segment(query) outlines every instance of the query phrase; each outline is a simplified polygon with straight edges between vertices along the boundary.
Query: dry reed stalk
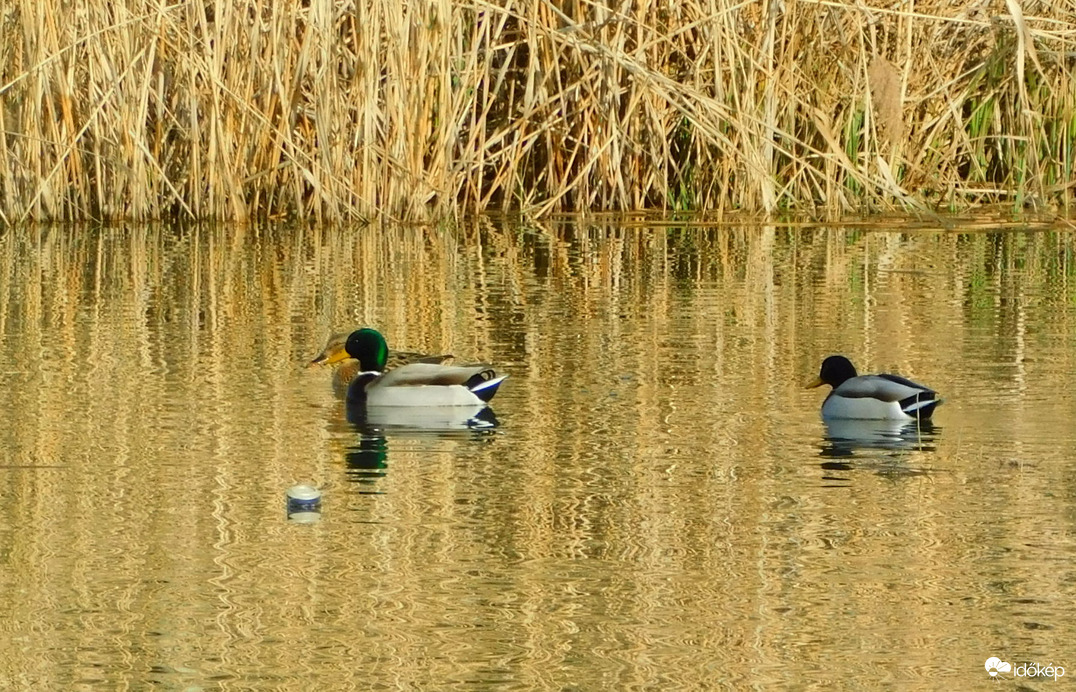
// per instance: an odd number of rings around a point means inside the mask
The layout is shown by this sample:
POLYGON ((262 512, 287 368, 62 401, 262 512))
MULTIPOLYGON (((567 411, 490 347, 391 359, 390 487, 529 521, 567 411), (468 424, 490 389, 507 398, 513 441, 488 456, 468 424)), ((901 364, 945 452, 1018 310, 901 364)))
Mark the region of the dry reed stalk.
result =
POLYGON ((0 7, 0 223, 53 219, 180 218, 261 219, 292 217, 331 223, 372 218, 425 219, 498 209, 541 215, 559 211, 674 209, 832 215, 854 212, 997 204, 1068 207, 1072 198, 1076 27, 1070 2, 1052 5, 1006 0, 1004 6, 963 6, 935 0, 904 6, 812 0, 735 3, 724 0, 622 3, 497 0, 427 0, 412 4, 375 0, 330 0, 172 4, 139 0, 83 4, 73 11, 57 0, 15 0, 0 7))

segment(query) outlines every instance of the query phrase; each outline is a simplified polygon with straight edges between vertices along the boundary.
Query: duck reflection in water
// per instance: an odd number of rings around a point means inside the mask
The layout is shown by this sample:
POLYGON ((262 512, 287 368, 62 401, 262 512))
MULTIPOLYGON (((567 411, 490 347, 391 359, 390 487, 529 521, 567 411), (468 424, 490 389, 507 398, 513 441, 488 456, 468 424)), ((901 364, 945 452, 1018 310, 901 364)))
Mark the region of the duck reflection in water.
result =
POLYGON ((821 455, 827 457, 848 457, 862 451, 898 452, 915 451, 931 452, 935 450, 934 439, 940 428, 935 426, 929 421, 915 421, 909 422, 882 420, 848 420, 834 419, 824 421, 826 432, 823 441, 821 455))
POLYGON ((358 404, 348 404, 347 419, 357 434, 357 443, 346 450, 344 458, 349 480, 362 484, 372 484, 387 474, 390 443, 389 438, 398 439, 417 438, 472 439, 489 434, 499 423, 490 407, 374 407, 358 404))
POLYGON ((385 476, 387 471, 388 443, 384 435, 368 434, 360 434, 357 445, 348 449, 344 456, 347 477, 350 481, 362 484, 371 484, 385 476))
POLYGON ((918 453, 931 453, 935 451, 934 437, 941 429, 927 421, 904 423, 899 421, 832 420, 825 421, 826 429, 820 452, 824 481, 843 488, 852 478, 833 472, 849 472, 855 469, 870 470, 879 475, 894 478, 918 476, 928 473, 930 469, 909 464, 909 459, 920 458, 918 453))

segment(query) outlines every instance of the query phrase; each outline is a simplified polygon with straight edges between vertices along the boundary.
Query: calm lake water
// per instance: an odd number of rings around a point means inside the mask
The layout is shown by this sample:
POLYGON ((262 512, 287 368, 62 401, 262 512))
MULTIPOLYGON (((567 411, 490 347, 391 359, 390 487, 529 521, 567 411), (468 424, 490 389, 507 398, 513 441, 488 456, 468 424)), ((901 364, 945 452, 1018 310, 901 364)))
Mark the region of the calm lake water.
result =
POLYGON ((6 230, 0 236, 0 688, 13 690, 488 689, 994 689, 983 663, 993 656, 1011 664, 1005 684, 1054 690, 1076 675, 1076 234, 1065 230, 1000 230, 984 223, 946 228, 717 227, 611 222, 520 225, 488 221, 462 228, 155 228, 6 230), (349 421, 324 369, 305 367, 330 332, 375 325, 393 346, 491 362, 511 376, 493 401, 496 429, 424 429, 349 421), (818 417, 825 391, 803 389, 827 353, 848 354, 862 371, 894 371, 933 386, 947 399, 928 428, 826 427, 818 417), (309 522, 288 520, 284 491, 302 481, 323 489, 322 511, 309 522), (1027 665, 1065 667, 1065 678, 1027 678, 1027 665))

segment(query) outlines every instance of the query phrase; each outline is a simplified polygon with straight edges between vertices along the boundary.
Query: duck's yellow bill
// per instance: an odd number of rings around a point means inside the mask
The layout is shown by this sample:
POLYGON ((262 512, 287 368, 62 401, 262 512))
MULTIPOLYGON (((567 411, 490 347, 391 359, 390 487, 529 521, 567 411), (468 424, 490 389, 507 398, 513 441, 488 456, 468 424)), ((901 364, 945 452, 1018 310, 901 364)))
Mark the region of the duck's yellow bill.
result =
POLYGON ((818 387, 825 384, 820 377, 816 377, 810 382, 805 385, 805 389, 809 389, 818 387))
POLYGON ((310 367, 321 365, 330 365, 350 358, 351 356, 342 347, 336 348, 327 348, 315 357, 307 366, 310 367))

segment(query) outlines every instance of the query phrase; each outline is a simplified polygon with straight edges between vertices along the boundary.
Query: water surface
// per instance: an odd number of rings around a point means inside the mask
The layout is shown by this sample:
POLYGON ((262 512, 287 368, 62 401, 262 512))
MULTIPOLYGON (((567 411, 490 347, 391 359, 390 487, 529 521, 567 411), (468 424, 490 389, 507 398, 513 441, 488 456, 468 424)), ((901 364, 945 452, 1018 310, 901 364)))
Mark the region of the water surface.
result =
POLYGON ((8 230, 0 240, 0 560, 0 685, 7 689, 447 689, 970 688, 987 686, 986 658, 1076 667, 1076 486, 1076 275, 1073 234, 1066 231, 689 226, 616 223, 522 225, 485 221, 465 228, 137 228, 8 230), (327 370, 304 367, 330 332, 374 325, 397 347, 495 363, 511 376, 492 403, 498 427, 430 429, 354 420, 332 392, 327 370), (826 354, 843 352, 863 369, 894 371, 934 386, 946 399, 931 427, 827 427, 817 417, 824 391, 802 389, 826 354), (296 482, 312 482, 325 491, 319 521, 288 521, 283 492, 296 482))

